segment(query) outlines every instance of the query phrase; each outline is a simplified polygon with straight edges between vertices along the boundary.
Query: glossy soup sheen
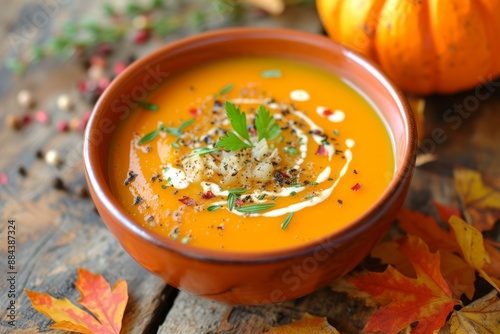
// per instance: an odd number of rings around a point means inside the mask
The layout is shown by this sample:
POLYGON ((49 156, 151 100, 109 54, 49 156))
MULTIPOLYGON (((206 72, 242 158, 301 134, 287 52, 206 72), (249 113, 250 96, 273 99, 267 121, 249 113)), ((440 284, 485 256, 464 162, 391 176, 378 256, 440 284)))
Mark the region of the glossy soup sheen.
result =
POLYGON ((144 100, 159 107, 157 112, 139 106, 119 126, 113 138, 109 162, 109 174, 112 191, 128 213, 134 220, 157 233, 181 242, 204 248, 243 251, 256 251, 280 249, 313 241, 344 227, 361 215, 378 199, 392 178, 395 166, 392 142, 387 130, 376 111, 357 91, 339 78, 309 65, 289 60, 266 58, 234 58, 206 64, 172 76, 144 100), (220 149, 205 155, 191 155, 196 148, 212 148, 231 126, 226 116, 225 101, 231 102, 245 112, 251 141, 265 155, 255 156, 257 148, 228 152, 220 149), (256 109, 263 104, 282 130, 276 137, 258 144, 254 122, 256 109), (184 123, 189 125, 179 131, 159 131, 154 139, 138 145, 139 140, 164 124, 164 129, 175 129, 184 123), (275 205, 257 213, 240 212, 240 208, 257 205, 275 205), (228 191, 245 188, 245 193, 229 195, 228 191))

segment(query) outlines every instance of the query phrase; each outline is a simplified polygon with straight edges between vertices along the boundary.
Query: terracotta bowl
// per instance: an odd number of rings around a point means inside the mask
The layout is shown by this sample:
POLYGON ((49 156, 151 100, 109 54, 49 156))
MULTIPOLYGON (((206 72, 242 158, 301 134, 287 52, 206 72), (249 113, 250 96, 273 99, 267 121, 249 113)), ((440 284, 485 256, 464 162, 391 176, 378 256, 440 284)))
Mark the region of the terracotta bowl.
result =
POLYGON ((128 253, 145 268, 181 290, 198 296, 233 304, 260 304, 284 301, 306 295, 328 284, 352 270, 372 249, 388 230, 404 200, 408 190, 413 170, 416 147, 416 132, 412 114, 402 94, 372 63, 325 37, 291 30, 252 28, 240 28, 209 32, 174 42, 137 61, 113 81, 96 105, 85 134, 84 157, 85 171, 92 197, 101 216, 107 226, 128 253), (131 219, 113 195, 109 186, 107 163, 108 152, 113 149, 110 143, 116 124, 127 117, 129 110, 124 107, 123 96, 130 95, 159 73, 181 71, 195 64, 219 58, 242 55, 266 55, 297 59, 314 64, 346 78, 363 91, 380 109, 395 141, 396 167, 395 176, 386 190, 367 212, 345 228, 314 242, 282 250, 247 253, 201 249, 154 234, 131 219))

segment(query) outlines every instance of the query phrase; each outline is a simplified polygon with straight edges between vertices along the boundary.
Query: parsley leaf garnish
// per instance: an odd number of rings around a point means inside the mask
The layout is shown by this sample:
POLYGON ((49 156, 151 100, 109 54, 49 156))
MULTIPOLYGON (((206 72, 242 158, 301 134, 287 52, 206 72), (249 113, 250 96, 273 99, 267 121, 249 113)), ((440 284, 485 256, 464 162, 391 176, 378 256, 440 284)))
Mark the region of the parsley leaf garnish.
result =
POLYGON ((237 136, 234 132, 228 131, 226 136, 220 137, 216 144, 216 148, 221 148, 226 150, 235 151, 245 148, 252 148, 253 146, 250 140, 246 120, 246 114, 240 111, 240 109, 230 102, 226 102, 225 105, 226 114, 235 132, 239 134, 243 139, 237 136))
POLYGON ((246 148, 251 148, 254 146, 245 142, 235 134, 232 132, 228 132, 226 136, 220 138, 217 142, 216 146, 217 148, 221 148, 225 150, 236 151, 246 148))
POLYGON ((255 122, 255 126, 258 134, 258 142, 264 138, 267 140, 272 140, 276 138, 279 134, 281 130, 279 125, 275 123, 275 119, 270 113, 264 106, 259 106, 255 122))
POLYGON ((226 102, 225 105, 226 114, 235 132, 248 141, 250 141, 249 134, 246 121, 246 116, 245 112, 241 112, 240 109, 230 102, 226 102))
MULTIPOLYGON (((236 151, 246 148, 253 148, 254 146, 250 140, 246 116, 245 112, 241 112, 240 109, 230 102, 226 102, 225 105, 226 114, 234 131, 228 131, 226 135, 220 138, 216 144, 216 148, 221 148, 225 150, 236 151)), ((257 113, 255 123, 259 141, 263 139, 272 140, 278 136, 281 130, 278 124, 276 124, 274 118, 264 106, 259 106, 257 113)))

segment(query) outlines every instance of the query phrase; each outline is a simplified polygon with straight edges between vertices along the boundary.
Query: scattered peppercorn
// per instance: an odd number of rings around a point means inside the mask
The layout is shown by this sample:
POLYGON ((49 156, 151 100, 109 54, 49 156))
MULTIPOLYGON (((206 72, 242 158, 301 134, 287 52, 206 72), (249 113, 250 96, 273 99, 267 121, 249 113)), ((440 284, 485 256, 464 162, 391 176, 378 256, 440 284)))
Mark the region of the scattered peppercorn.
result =
POLYGON ((18 117, 14 115, 7 115, 6 119, 5 117, 5 122, 6 126, 12 129, 16 130, 20 130, 22 127, 22 120, 18 117))
POLYGON ((87 187, 83 186, 85 185, 81 185, 77 187, 76 191, 77 195, 81 198, 89 198, 90 195, 88 191, 87 187))
POLYGON ((126 185, 126 186, 130 184, 138 175, 139 174, 135 174, 133 171, 129 171, 127 179, 124 181, 124 185, 126 185))
POLYGON ((26 177, 27 176, 27 172, 25 168, 23 166, 19 166, 18 168, 18 172, 22 177, 26 177))
POLYGON ((55 189, 60 190, 65 190, 66 188, 62 179, 58 177, 55 177, 53 180, 52 184, 55 189))
POLYGON ((36 158, 39 159, 43 159, 44 157, 43 151, 41 150, 37 150, 35 154, 36 158))
POLYGON ((133 205, 137 205, 143 202, 143 199, 139 196, 137 196, 134 198, 133 205))
POLYGON ((337 200, 339 204, 343 204, 343 201, 340 199, 337 200))

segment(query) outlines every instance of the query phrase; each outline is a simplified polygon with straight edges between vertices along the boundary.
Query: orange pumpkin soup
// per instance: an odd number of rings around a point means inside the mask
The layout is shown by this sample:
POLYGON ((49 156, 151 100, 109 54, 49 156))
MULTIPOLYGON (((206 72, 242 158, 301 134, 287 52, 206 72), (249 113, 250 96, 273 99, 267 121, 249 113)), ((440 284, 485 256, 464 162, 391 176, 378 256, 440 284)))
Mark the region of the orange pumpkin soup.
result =
POLYGON ((204 248, 245 251, 256 251, 280 249, 318 239, 347 225, 362 214, 378 199, 392 178, 395 166, 392 142, 385 125, 372 105, 357 90, 344 80, 310 65, 288 60, 256 57, 227 59, 203 65, 171 76, 120 124, 113 138, 109 162, 109 173, 112 191, 132 218, 157 233, 181 242, 204 248))

